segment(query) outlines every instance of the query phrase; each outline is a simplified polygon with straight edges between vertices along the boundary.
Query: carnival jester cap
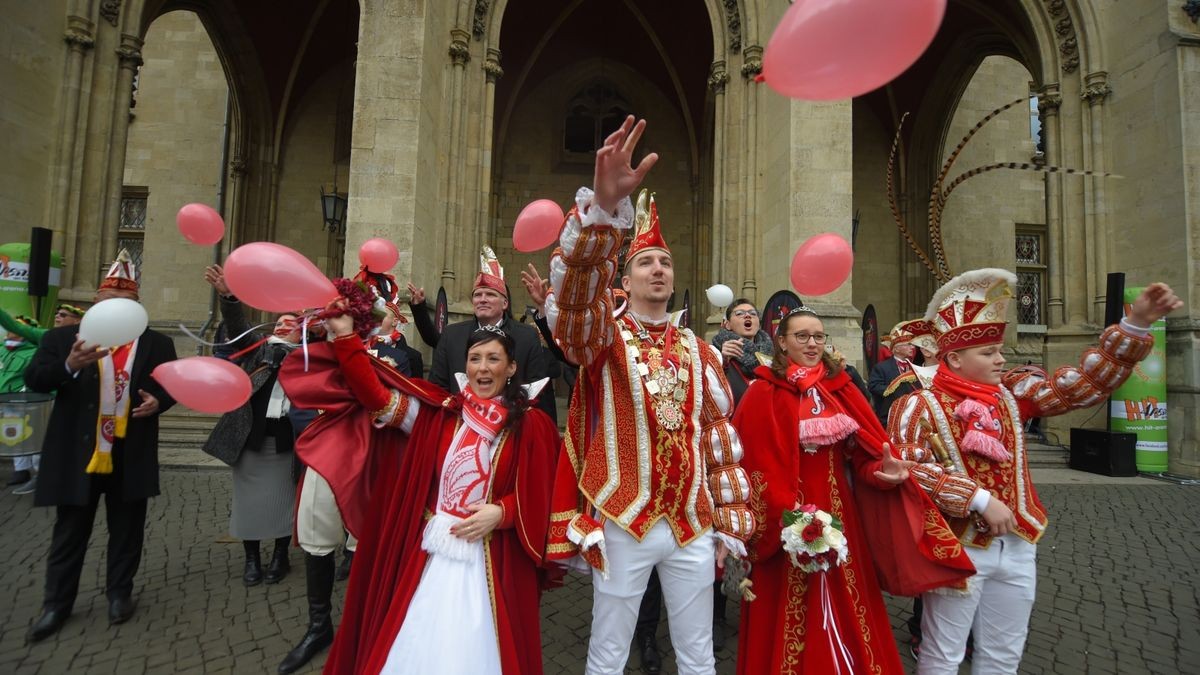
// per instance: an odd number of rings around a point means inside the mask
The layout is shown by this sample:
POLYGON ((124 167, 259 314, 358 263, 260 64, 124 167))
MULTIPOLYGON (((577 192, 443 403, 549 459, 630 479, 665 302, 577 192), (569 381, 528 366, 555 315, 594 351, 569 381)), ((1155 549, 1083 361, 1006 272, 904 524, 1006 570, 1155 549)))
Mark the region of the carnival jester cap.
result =
POLYGON ((921 318, 899 322, 888 335, 888 342, 893 346, 903 344, 912 344, 917 347, 934 353, 938 352, 936 339, 933 333, 933 328, 929 321, 921 318))
POLYGON ((508 290, 504 280, 504 272, 491 246, 483 246, 480 254, 481 272, 476 278, 472 289, 487 288, 495 291, 508 299, 508 290))
POLYGON ((986 268, 963 273, 953 278, 935 293, 927 309, 924 319, 929 322, 936 337, 938 353, 942 355, 966 348, 1003 343, 1007 317, 1007 309, 1013 295, 1012 287, 1018 282, 1014 274, 1003 269, 986 268))
POLYGON ((136 299, 139 289, 136 267, 130 255, 126 249, 121 249, 105 277, 100 284, 97 290, 110 289, 132 292, 136 299))
POLYGON ((633 238, 630 244, 626 258, 626 267, 641 253, 654 250, 660 250, 670 255, 670 251, 662 235, 659 219, 653 193, 643 189, 638 196, 635 209, 633 238))

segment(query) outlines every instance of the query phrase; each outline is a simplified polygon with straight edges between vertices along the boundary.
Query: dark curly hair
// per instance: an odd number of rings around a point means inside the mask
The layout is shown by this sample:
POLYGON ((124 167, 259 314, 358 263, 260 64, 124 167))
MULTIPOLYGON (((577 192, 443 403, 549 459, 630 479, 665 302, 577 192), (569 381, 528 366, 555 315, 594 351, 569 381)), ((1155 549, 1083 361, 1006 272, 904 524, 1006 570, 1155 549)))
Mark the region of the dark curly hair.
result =
MULTIPOLYGON (((519 369, 506 383, 501 393, 509 412, 505 428, 514 428, 531 405, 520 377, 519 369)), ((516 363, 515 353, 516 349, 514 339, 506 333, 498 329, 478 329, 468 337, 465 355, 469 355, 470 350, 479 345, 491 342, 499 342, 510 362, 516 363)))

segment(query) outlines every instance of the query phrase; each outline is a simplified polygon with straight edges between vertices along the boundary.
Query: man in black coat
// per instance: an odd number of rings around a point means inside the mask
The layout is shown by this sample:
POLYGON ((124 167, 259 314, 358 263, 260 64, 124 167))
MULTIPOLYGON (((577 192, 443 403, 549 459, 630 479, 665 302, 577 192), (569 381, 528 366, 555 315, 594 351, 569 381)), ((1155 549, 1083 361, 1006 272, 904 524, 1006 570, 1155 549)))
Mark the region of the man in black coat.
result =
MULTIPOLYGON (((423 338, 435 348, 428 380, 452 393, 457 393, 459 389, 454 374, 465 371, 466 363, 467 340, 474 331, 483 326, 496 326, 513 338, 515 344, 518 375, 523 383, 530 383, 548 376, 548 366, 544 349, 534 328, 515 321, 508 315, 509 299, 502 271, 489 247, 485 247, 482 259, 486 270, 476 278, 471 298, 474 314, 472 319, 447 326, 439 337, 432 329, 432 321, 424 304, 423 289, 416 289, 410 305, 417 327, 423 338)), ((537 406, 556 421, 557 414, 552 386, 547 387, 537 401, 537 406)))
POLYGON ((912 363, 917 347, 911 342, 918 333, 920 324, 926 324, 921 319, 898 323, 890 333, 892 357, 876 364, 870 371, 868 385, 875 413, 886 429, 890 408, 895 401, 919 388, 915 378, 897 381, 900 376, 912 374, 912 363))
MULTIPOLYGON (((109 533, 106 586, 110 624, 125 623, 134 612, 133 583, 142 553, 148 498, 159 494, 158 455, 158 416, 175 403, 150 375, 156 366, 177 358, 171 338, 147 328, 130 346, 99 350, 77 338, 78 324, 52 329, 43 336, 40 347, 24 375, 29 389, 44 393, 57 392, 43 448, 41 476, 35 493, 36 506, 56 506, 56 516, 47 563, 43 613, 30 629, 29 639, 36 642, 54 634, 71 614, 78 590, 80 575, 100 496, 104 495, 109 533), (99 433, 110 425, 100 424, 105 402, 115 400, 116 417, 112 424, 119 430, 128 398, 124 438, 99 433), (117 392, 110 397, 101 395, 102 382, 107 382, 117 392), (106 461, 95 461, 110 449, 111 471, 104 473, 106 461), (109 378, 102 377, 102 368, 109 369, 109 378)), ((137 284, 128 254, 123 250, 94 297, 97 302, 113 298, 137 299, 137 284)))

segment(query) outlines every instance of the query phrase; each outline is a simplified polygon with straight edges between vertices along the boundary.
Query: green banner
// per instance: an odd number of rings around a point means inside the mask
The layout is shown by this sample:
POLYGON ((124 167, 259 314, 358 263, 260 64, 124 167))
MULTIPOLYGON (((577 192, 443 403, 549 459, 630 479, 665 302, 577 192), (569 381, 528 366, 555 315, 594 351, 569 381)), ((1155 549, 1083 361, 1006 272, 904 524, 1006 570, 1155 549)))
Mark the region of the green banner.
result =
MULTIPOLYGON (((1150 334, 1155 340, 1151 354, 1139 364, 1131 375, 1111 396, 1110 431, 1135 433, 1137 437, 1136 448, 1136 466, 1140 472, 1161 473, 1168 469, 1167 391, 1165 361, 1166 323, 1164 318, 1151 325, 1150 334)), ((1131 305, 1143 288, 1126 288, 1124 296, 1125 315, 1128 316, 1131 305)))
MULTIPOLYGON (((35 316, 34 303, 36 299, 28 295, 30 243, 9 243, 0 245, 0 307, 12 315, 35 316)), ((51 327, 61 281, 61 255, 52 251, 48 295, 41 300, 36 317, 42 327, 51 327)))

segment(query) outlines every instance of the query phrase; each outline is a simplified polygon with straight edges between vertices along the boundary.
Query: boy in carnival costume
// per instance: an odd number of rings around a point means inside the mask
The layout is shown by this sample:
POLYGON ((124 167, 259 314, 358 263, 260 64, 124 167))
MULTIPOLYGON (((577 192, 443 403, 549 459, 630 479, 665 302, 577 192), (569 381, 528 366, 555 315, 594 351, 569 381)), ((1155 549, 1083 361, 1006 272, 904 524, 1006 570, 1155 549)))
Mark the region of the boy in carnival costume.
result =
POLYGON ((1028 368, 1005 372, 1002 351, 1008 306, 1016 280, 1012 273, 992 268, 963 273, 936 292, 925 315, 936 337, 940 364, 930 387, 909 395, 893 406, 889 431, 905 459, 919 462, 909 472, 945 514, 978 571, 964 587, 938 589, 924 594, 923 638, 917 671, 922 675, 956 674, 963 658, 968 635, 975 627, 973 673, 1016 673, 1024 647, 1036 584, 1036 546, 1049 520, 1031 481, 1022 430, 1022 419, 1055 415, 1098 404, 1128 377, 1137 363, 1150 353, 1153 341, 1147 332, 1152 323, 1183 304, 1167 285, 1151 284, 1133 304, 1128 317, 1101 333, 1098 346, 1085 351, 1079 367, 1061 367, 1051 375, 1028 368))

